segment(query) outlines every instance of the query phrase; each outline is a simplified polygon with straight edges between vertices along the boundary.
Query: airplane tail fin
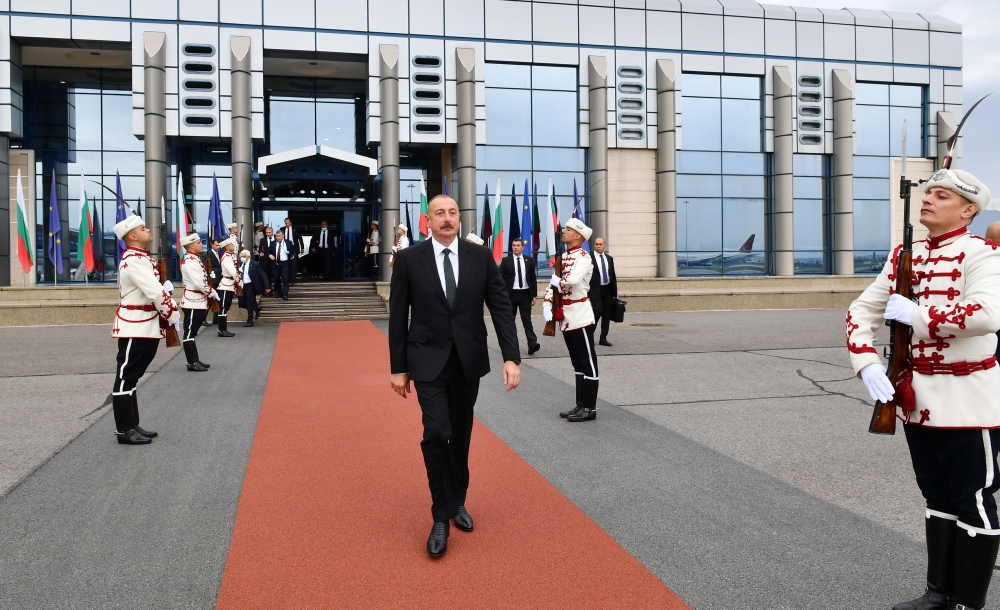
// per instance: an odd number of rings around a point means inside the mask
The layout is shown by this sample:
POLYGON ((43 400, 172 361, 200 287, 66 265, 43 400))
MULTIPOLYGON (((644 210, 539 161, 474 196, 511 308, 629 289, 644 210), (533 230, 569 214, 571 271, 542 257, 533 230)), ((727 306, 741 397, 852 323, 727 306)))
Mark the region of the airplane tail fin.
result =
POLYGON ((738 249, 741 251, 752 251, 753 243, 755 238, 755 234, 751 234, 744 244, 738 249))

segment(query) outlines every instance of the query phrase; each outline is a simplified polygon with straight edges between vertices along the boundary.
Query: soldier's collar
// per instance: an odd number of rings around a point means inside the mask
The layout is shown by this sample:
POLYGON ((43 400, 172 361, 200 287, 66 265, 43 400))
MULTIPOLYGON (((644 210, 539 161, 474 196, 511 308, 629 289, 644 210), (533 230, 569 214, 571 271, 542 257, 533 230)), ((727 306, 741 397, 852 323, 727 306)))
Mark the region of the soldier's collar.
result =
POLYGON ((131 246, 127 246, 126 250, 128 251, 129 250, 137 252, 145 255, 149 255, 151 251, 131 246))
POLYGON ((566 250, 567 255, 568 254, 574 252, 574 251, 582 249, 582 244, 577 244, 579 245, 570 248, 566 250))
POLYGON ((953 230, 934 237, 928 237, 927 240, 930 248, 936 248, 940 247, 951 240, 968 232, 966 225, 953 230))

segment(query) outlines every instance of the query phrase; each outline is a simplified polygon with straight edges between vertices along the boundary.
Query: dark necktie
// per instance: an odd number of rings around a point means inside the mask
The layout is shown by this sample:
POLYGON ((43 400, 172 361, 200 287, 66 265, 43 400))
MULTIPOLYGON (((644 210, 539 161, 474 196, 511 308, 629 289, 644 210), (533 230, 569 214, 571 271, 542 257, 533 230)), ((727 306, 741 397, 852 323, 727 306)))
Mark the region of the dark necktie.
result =
POLYGON ((449 307, 453 307, 454 305, 456 289, 456 283, 453 266, 450 260, 451 251, 447 248, 443 249, 444 259, 443 265, 445 280, 445 291, 449 307))
POLYGON ((320 247, 325 248, 327 247, 326 242, 327 232, 326 234, 326 229, 321 230, 322 236, 320 247))
POLYGON ((609 282, 605 261, 604 255, 602 253, 601 257, 602 275, 602 284, 608 284, 609 282))
POLYGON ((518 285, 518 289, 521 289, 524 285, 523 278, 522 263, 520 257, 515 257, 517 271, 518 285))

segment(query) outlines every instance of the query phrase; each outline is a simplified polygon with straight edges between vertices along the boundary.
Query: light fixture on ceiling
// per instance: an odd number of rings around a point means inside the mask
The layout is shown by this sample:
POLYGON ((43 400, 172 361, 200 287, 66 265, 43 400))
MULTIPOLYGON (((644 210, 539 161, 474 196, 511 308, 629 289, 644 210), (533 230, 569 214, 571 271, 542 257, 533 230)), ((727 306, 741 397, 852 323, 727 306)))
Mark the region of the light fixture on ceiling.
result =
POLYGON ((338 67, 330 62, 305 61, 290 63, 288 66, 288 70, 293 73, 304 76, 311 76, 315 77, 332 75, 340 71, 338 67))

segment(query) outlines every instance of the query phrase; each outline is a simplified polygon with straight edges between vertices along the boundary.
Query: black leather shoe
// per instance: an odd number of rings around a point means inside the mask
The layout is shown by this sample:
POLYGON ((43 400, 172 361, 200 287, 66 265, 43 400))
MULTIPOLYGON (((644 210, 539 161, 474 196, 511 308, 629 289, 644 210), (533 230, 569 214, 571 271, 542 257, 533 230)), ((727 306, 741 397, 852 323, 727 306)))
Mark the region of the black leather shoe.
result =
POLYGON ((577 404, 574 408, 568 411, 560 412, 559 416, 564 419, 576 414, 583 408, 581 404, 577 404))
POLYGON ((893 610, 948 610, 949 606, 949 602, 948 597, 940 593, 931 591, 927 591, 924 595, 916 599, 898 604, 893 607, 893 610))
POLYGON ((254 325, 253 319, 251 318, 250 318, 245 322, 244 327, 253 327, 254 325))
POLYGON ((140 435, 150 438, 150 439, 158 437, 158 433, 154 431, 148 431, 137 425, 135 429, 140 435))
POLYGON ((208 320, 202 322, 202 326, 204 327, 208 327, 212 325, 208 320))
POLYGON ((203 362, 202 363, 199 359, 198 364, 199 364, 207 369, 209 369, 211 365, 203 362))
POLYGON ((288 299, 288 297, 286 296, 281 297, 283 298, 283 300, 287 301, 288 299))
POLYGON ((196 361, 187 365, 187 370, 191 372, 205 372, 209 369, 200 363, 200 362, 196 361))
POLYGON ((227 331, 219 331, 218 334, 219 337, 234 337, 235 335, 234 333, 227 331))
POLYGON ((454 522, 457 528, 465 532, 473 532, 474 524, 472 518, 466 510, 464 506, 459 506, 457 515, 454 518, 454 522))
POLYGON ((540 350, 541 347, 539 343, 537 343, 532 346, 530 346, 528 351, 528 355, 532 355, 540 350))
POLYGON ((596 418, 596 410, 584 407, 578 411, 566 417, 567 422, 581 422, 595 420, 596 418))
POLYGON ((562 412, 559 414, 561 418, 565 418, 572 414, 574 414, 580 410, 583 406, 583 374, 578 372, 575 376, 575 386, 576 406, 570 410, 562 412))
POLYGON ((427 543, 427 551, 431 557, 440 557, 447 551, 447 542, 450 532, 450 528, 449 524, 446 520, 445 522, 435 522, 430 533, 427 543))
POLYGON ((133 445, 148 444, 152 442, 152 439, 141 434, 135 428, 126 432, 117 432, 116 435, 118 443, 121 444, 133 445))
POLYGON ((261 309, 258 308, 255 312, 254 316, 254 320, 260 319, 259 318, 261 310, 261 309))
POLYGON ((601 338, 598 345, 607 346, 609 347, 613 345, 605 338, 601 338))

